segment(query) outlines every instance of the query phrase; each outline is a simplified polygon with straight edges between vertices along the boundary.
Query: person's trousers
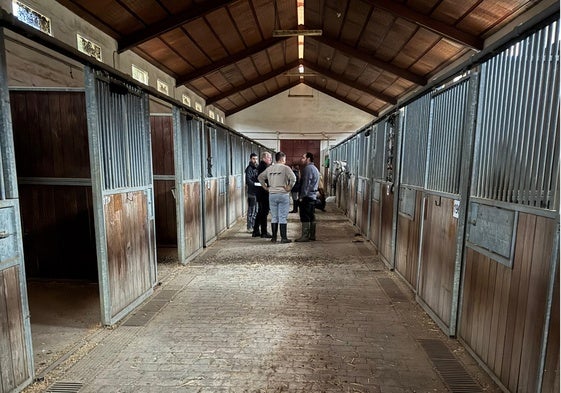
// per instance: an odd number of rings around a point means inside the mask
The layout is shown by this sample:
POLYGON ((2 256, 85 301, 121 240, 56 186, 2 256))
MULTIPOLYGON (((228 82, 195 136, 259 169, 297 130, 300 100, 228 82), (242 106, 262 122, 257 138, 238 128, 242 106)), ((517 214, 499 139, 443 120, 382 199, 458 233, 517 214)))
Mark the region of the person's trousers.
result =
POLYGON ((255 222, 258 210, 258 205, 256 195, 253 195, 249 194, 247 199, 248 203, 247 216, 247 229, 251 231, 254 227, 255 222))
POLYGON ((315 222, 315 212, 316 200, 305 196, 299 204, 299 213, 301 222, 311 222, 309 223, 315 222))
POLYGON ((253 231, 256 235, 258 233, 263 234, 267 233, 267 217, 269 213, 269 201, 268 194, 262 198, 258 198, 258 210, 253 229, 253 231))
POLYGON ((286 224, 290 207, 290 199, 288 193, 269 193, 269 202, 271 213, 271 223, 286 224))

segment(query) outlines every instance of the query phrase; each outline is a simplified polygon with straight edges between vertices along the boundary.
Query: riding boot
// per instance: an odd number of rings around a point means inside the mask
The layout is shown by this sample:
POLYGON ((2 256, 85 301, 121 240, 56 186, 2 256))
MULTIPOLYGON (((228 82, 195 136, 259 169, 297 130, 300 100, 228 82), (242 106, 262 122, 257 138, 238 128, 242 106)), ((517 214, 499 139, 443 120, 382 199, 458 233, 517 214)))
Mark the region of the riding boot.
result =
POLYGON ((289 243, 293 241, 289 239, 287 237, 287 224, 280 224, 281 243, 289 243))
MULTIPOLYGON (((280 225, 277 223, 271 223, 272 233, 271 242, 276 242, 277 240, 278 226, 280 225)), ((282 228, 281 230, 281 236, 282 234, 282 228)))
POLYGON ((302 229, 302 233, 301 237, 295 240, 295 242, 306 242, 310 241, 310 222, 303 222, 301 223, 302 229))
POLYGON ((293 210, 289 212, 292 213, 298 213, 298 204, 299 204, 298 200, 293 200, 293 210))
POLYGON ((309 238, 311 241, 315 241, 316 239, 316 222, 311 222, 310 225, 310 233, 309 238))

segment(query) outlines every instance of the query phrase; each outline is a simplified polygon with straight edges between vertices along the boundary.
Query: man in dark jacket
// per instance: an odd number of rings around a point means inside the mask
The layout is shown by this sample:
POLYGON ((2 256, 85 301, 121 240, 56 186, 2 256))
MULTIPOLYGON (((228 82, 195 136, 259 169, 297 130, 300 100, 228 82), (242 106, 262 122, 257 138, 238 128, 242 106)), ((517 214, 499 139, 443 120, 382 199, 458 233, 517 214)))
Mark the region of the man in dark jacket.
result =
MULTIPOLYGON (((257 193, 256 193, 258 205, 258 210, 253 230, 252 237, 272 238, 271 234, 267 232, 267 219, 269 212, 269 193, 264 189, 260 185, 257 189, 257 193)), ((258 167, 258 174, 264 172, 267 167, 271 165, 272 161, 272 156, 270 152, 266 152, 261 154, 261 160, 258 167)))
POLYGON ((249 163, 245 170, 245 181, 247 188, 247 199, 248 203, 247 216, 247 231, 252 233, 258 211, 257 194, 258 189, 261 188, 258 182, 258 155, 255 153, 251 153, 249 163))

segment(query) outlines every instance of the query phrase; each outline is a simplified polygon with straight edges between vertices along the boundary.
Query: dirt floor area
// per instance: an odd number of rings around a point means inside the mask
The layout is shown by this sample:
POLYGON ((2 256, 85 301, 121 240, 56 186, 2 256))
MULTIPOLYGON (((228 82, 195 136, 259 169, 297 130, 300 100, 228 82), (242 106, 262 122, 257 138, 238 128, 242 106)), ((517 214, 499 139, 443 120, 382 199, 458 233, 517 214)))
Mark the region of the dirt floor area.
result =
MULTIPOLYGON (((35 371, 36 377, 40 378, 53 366, 67 355, 83 345, 84 341, 101 329, 101 322, 99 295, 99 288, 97 283, 48 280, 31 280, 27 282, 35 371)), ((158 252, 158 281, 163 280, 178 265, 177 248, 160 248, 158 252)))

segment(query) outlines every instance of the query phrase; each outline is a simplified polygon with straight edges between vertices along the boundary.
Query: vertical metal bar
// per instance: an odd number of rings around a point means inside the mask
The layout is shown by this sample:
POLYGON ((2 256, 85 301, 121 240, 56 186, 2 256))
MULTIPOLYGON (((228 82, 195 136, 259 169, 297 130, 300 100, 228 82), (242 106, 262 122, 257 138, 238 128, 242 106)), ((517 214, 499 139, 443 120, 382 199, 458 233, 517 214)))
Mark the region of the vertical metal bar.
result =
POLYGON ((175 181, 175 193, 176 219, 178 242, 178 255, 180 263, 184 265, 187 258, 187 254, 185 241, 184 192, 184 180, 185 178, 183 160, 185 155, 183 149, 183 144, 182 140, 183 135, 182 130, 184 129, 183 124, 185 122, 185 118, 177 106, 173 106, 172 113, 173 119, 174 159, 175 181))
POLYGON ((197 122, 198 124, 199 148, 200 154, 200 158, 199 162, 201 163, 199 176, 200 174, 200 209, 201 231, 202 241, 201 243, 203 247, 206 247, 206 222, 205 218, 206 196, 205 194, 206 184, 205 180, 206 176, 206 170, 205 166, 206 160, 205 154, 206 148, 205 149, 204 126, 204 120, 202 119, 197 122))
POLYGON ((547 353, 548 340, 549 329, 551 321, 551 317, 553 301, 556 294, 554 293, 555 285, 555 279, 558 273, 559 261, 559 245, 560 233, 559 222, 557 222, 556 229, 554 236, 554 242, 552 255, 550 263, 550 274, 547 292, 547 302, 545 318, 542 334, 542 340, 540 350, 540 356, 537 379, 538 393, 542 392, 543 378, 547 353))
POLYGON ((496 60, 490 63, 491 77, 489 78, 490 84, 489 110, 487 113, 488 122, 486 132, 488 149, 482 156, 487 158, 486 162, 487 182, 487 189, 486 198, 493 199, 495 177, 494 168, 496 160, 497 137, 498 133, 496 132, 497 126, 496 122, 497 118, 496 114, 494 111, 493 103, 501 102, 499 96, 499 91, 500 79, 498 63, 500 63, 496 60))
POLYGON ((479 128, 479 143, 476 144, 478 153, 477 155, 478 161, 477 197, 489 198, 489 179, 490 175, 489 168, 490 149, 489 126, 489 115, 492 111, 492 92, 488 87, 493 82, 493 71, 492 62, 488 62, 481 65, 482 88, 483 94, 480 99, 480 104, 481 108, 479 117, 480 121, 479 128))
POLYGON ((103 186, 101 172, 101 132, 98 118, 101 114, 98 107, 97 94, 103 94, 96 89, 96 81, 94 70, 86 65, 84 74, 85 78, 86 108, 88 127, 88 136, 91 174, 92 180, 92 198, 94 214, 94 225, 96 236, 96 250, 98 266, 101 318, 104 325, 111 325, 111 299, 107 255, 107 242, 105 226, 103 186))
POLYGON ((402 151, 401 147, 402 143, 402 121, 399 110, 396 114, 394 134, 395 135, 394 154, 394 164, 393 171, 394 169, 393 182, 394 191, 393 206, 392 228, 391 241, 391 269, 394 270, 396 265, 397 239, 397 226, 399 214, 399 198, 401 181, 400 183, 401 157, 402 151))
POLYGON ((555 188, 552 188, 552 176, 558 177, 553 170, 553 163, 558 154, 557 150, 558 120, 558 112, 553 108, 559 108, 559 74, 557 65, 558 61, 559 47, 559 40, 555 38, 559 36, 558 24, 560 23, 556 22, 551 25, 551 31, 548 40, 551 44, 547 60, 548 64, 548 78, 550 89, 548 97, 554 97, 549 104, 550 104, 545 130, 550 134, 551 139, 544 144, 549 147, 545 154, 547 158, 547 163, 544 167, 544 173, 542 174, 544 181, 541 187, 546 195, 544 195, 543 206, 549 209, 553 208, 552 201, 554 196, 550 194, 550 190, 554 192, 555 188))
POLYGON ((529 129, 533 130, 532 134, 533 140, 531 144, 532 148, 532 153, 530 159, 531 168, 528 187, 531 197, 530 202, 532 206, 536 206, 538 201, 540 190, 537 189, 537 177, 539 173, 540 159, 539 154, 541 149, 542 133, 538 131, 542 130, 543 113, 538 113, 537 109, 543 109, 541 102, 542 98, 541 94, 543 85, 542 85, 544 70, 544 62, 542 49, 544 45, 543 30, 535 34, 538 42, 535 55, 533 60, 536 64, 535 70, 536 78, 540 77, 534 87, 533 92, 534 99, 532 109, 533 121, 529 129), (539 62, 542 64, 538 66, 539 62))
POLYGON ((458 187, 458 192, 460 195, 460 207, 458 217, 458 223, 456 237, 456 246, 454 272, 451 294, 452 294, 451 309, 449 328, 449 332, 451 336, 455 336, 457 331, 458 315, 461 299, 462 269, 464 269, 464 249, 468 216, 471 176, 474 152, 474 146, 479 88, 479 74, 474 72, 470 77, 467 92, 467 98, 462 106, 465 110, 461 123, 463 132, 460 133, 463 137, 461 141, 461 147, 463 159, 461 160, 460 179, 458 187))
POLYGON ((0 198, 1 200, 18 198, 18 193, 16 175, 14 148, 10 100, 6 61, 5 40, 3 30, 0 33, 0 98, 2 101, 0 107, 0 145, 1 149, 0 154, 0 198))

